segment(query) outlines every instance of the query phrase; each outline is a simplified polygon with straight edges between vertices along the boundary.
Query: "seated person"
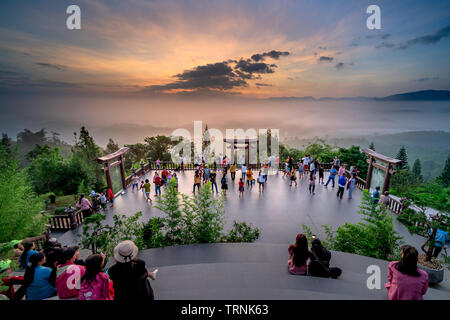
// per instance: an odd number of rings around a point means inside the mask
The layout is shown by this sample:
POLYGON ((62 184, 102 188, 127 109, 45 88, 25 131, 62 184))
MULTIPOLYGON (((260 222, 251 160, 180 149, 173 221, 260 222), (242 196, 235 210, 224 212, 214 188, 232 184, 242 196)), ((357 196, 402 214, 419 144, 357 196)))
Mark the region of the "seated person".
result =
POLYGON ((29 260, 30 256, 38 252, 35 250, 35 243, 33 242, 28 242, 24 244, 24 249, 19 259, 20 266, 23 268, 26 268, 29 262, 29 260))
POLYGON ((334 279, 338 278, 342 272, 341 269, 333 267, 330 268, 331 252, 324 247, 319 239, 314 236, 313 237, 311 251, 310 251, 312 255, 311 260, 308 267, 308 271, 311 276, 330 278, 330 277, 334 279))
POLYGON ((417 268, 418 256, 417 250, 413 247, 405 244, 401 249, 401 261, 393 261, 388 264, 388 281, 385 285, 388 291, 388 300, 423 300, 423 296, 426 294, 428 287, 428 274, 423 270, 417 268))
POLYGON ((63 263, 57 266, 56 277, 56 285, 58 297, 62 299, 78 300, 79 296, 80 280, 85 274, 85 267, 74 262, 79 261, 79 257, 80 253, 77 246, 73 246, 64 249, 62 253, 62 259, 63 263))
POLYGON ((56 290, 54 286, 54 274, 51 268, 45 267, 43 265, 46 259, 44 254, 41 252, 32 255, 29 260, 30 264, 25 271, 23 285, 26 289, 27 300, 41 300, 49 298, 56 295, 56 290))
POLYGON ((307 275, 307 263, 308 259, 312 256, 308 248, 308 242, 307 237, 303 234, 298 234, 296 238, 296 243, 289 246, 288 251, 290 257, 288 261, 288 269, 291 274, 298 275, 307 275))

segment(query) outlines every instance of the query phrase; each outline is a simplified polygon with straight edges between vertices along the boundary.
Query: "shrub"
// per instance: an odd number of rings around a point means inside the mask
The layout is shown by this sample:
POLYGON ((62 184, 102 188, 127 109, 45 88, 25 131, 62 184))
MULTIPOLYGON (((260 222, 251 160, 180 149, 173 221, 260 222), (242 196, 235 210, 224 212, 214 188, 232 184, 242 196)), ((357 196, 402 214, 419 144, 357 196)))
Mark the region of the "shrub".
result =
POLYGON ((233 227, 229 232, 224 238, 224 241, 229 242, 252 242, 256 241, 259 237, 261 231, 257 228, 253 228, 245 222, 240 222, 234 221, 233 223, 233 227))

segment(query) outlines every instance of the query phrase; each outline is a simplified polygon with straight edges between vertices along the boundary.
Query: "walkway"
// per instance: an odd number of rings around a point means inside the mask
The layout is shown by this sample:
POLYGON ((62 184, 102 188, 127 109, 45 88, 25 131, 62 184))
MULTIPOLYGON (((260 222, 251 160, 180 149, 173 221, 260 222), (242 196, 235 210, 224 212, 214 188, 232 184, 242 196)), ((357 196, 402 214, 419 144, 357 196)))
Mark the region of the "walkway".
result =
MULTIPOLYGON (((354 223, 360 221, 361 217, 358 213, 362 192, 355 188, 352 199, 348 199, 347 189, 342 200, 336 197, 337 187, 332 188, 331 184, 326 188, 320 184, 316 183, 316 195, 310 195, 308 189, 309 184, 306 178, 298 181, 298 186, 289 187, 289 178, 282 178, 282 173, 268 177, 268 181, 264 193, 259 193, 257 185, 250 189, 246 186, 244 198, 239 198, 237 182, 241 172, 238 172, 235 183, 230 182, 225 206, 226 214, 225 231, 230 229, 234 220, 250 223, 261 230, 261 236, 258 242, 284 244, 290 243, 298 233, 302 232, 302 223, 308 226, 320 237, 324 236, 321 226, 326 224, 336 228, 347 222, 354 223)), ((132 192, 130 187, 125 194, 117 196, 113 207, 107 210, 107 223, 113 224, 113 215, 122 214, 129 216, 139 211, 143 212, 142 221, 145 221, 154 216, 161 216, 161 212, 145 202, 142 192, 132 192)), ((415 235, 410 235, 406 227, 394 218, 395 228, 404 238, 404 242, 418 247, 423 243, 422 237, 415 235)), ((179 191, 188 195, 192 195, 193 171, 179 172, 179 191)), ((81 227, 76 230, 53 234, 64 243, 74 243, 78 241, 76 234, 81 231, 81 227)), ((146 178, 152 179, 153 173, 147 174, 146 178)), ((156 199, 153 194, 154 188, 152 183, 152 198, 156 199)), ((218 174, 217 182, 221 180, 221 174, 218 174)), ((325 173, 325 181, 329 174, 325 173)))

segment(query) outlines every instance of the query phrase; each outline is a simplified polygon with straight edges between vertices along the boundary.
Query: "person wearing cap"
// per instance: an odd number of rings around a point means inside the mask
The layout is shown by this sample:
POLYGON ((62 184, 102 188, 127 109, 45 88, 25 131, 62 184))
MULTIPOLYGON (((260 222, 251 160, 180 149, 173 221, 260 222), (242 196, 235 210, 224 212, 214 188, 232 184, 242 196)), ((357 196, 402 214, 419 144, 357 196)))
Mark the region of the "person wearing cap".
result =
POLYGON ((153 272, 148 271, 146 267, 145 261, 137 258, 138 250, 137 246, 131 240, 126 240, 117 245, 114 250, 114 257, 116 264, 109 268, 107 272, 110 278, 113 282, 114 292, 114 300, 119 301, 152 300, 154 300, 154 294, 148 278, 155 279, 157 270, 153 272))
MULTIPOLYGON (((14 285, 20 285, 24 282, 24 277, 22 276, 11 276, 9 275, 12 271, 10 267, 11 263, 11 260, 7 259, 9 260, 0 260, 0 274, 4 273, 8 274, 6 276, 2 277, 1 282, 3 287, 7 287, 7 289, 5 290, 0 290, 0 294, 6 296, 9 300, 13 300, 16 293, 14 287, 14 285)), ((20 298, 23 297, 24 291, 20 298)))
POLYGON ((85 268, 83 265, 79 265, 75 263, 77 259, 79 259, 80 252, 78 246, 73 246, 67 248, 63 250, 61 259, 64 261, 62 264, 58 265, 56 273, 56 286, 57 292, 59 299, 78 300, 79 295, 80 281, 81 277, 85 274, 85 268))

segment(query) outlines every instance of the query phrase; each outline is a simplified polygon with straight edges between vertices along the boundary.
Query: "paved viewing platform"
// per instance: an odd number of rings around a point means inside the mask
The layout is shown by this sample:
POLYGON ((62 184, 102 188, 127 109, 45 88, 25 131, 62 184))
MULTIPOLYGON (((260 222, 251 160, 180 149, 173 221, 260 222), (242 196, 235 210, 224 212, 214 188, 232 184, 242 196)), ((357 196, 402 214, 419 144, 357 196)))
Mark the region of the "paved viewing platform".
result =
MULTIPOLYGON (((289 178, 282 178, 282 173, 270 176, 264 192, 258 192, 258 184, 251 189, 246 186, 244 198, 239 198, 237 181, 242 173, 238 172, 234 184, 229 178, 229 188, 225 205, 226 217, 225 233, 231 228, 233 220, 248 222, 261 230, 261 237, 254 243, 186 245, 144 250, 140 252, 139 257, 145 260, 150 270, 159 269, 157 280, 151 282, 155 292, 156 299, 217 299, 221 300, 242 299, 387 299, 387 294, 383 284, 387 282, 387 261, 339 252, 332 252, 331 265, 341 268, 343 272, 340 278, 336 280, 305 276, 290 275, 287 269, 288 245, 294 242, 296 235, 302 231, 302 224, 306 224, 320 237, 324 237, 322 225, 327 224, 335 228, 347 222, 355 223, 362 219, 358 213, 362 192, 355 188, 352 199, 348 199, 347 189, 342 200, 336 197, 337 187, 326 187, 316 182, 316 195, 310 195, 308 189, 309 183, 306 178, 298 181, 298 186, 289 187, 289 178), (365 284, 369 275, 365 272, 369 265, 379 265, 381 272, 381 290, 369 290, 365 284)), ((114 202, 114 207, 106 211, 107 219, 106 223, 112 223, 113 215, 122 214, 129 216, 139 211, 143 212, 142 221, 154 216, 161 216, 161 212, 146 202, 141 191, 133 192, 128 188, 125 194, 119 195, 114 202)), ((424 240, 421 236, 409 234, 406 227, 399 223, 393 214, 396 231, 403 237, 403 243, 409 243, 419 249, 424 240)), ((424 299, 450 299, 447 273, 443 283, 430 289, 424 299)), ((179 182, 179 192, 192 195, 193 171, 178 172, 179 182)), ((55 234, 63 244, 77 243, 76 233, 82 230, 80 229, 55 234)), ((153 173, 147 174, 145 178, 152 179, 153 173)), ((152 199, 154 199, 154 187, 152 183, 152 199)), ((325 182, 329 174, 325 173, 325 182)), ((221 173, 216 180, 220 181, 221 173)))
MULTIPOLYGON (((294 241, 297 234, 302 232, 302 224, 309 226, 314 233, 321 237, 324 237, 322 225, 327 225, 336 228, 347 222, 355 223, 361 220, 361 216, 358 212, 362 194, 360 190, 355 187, 352 199, 348 199, 348 190, 345 190, 343 199, 336 198, 337 186, 333 188, 330 183, 327 187, 316 182, 315 195, 310 195, 308 190, 309 184, 307 178, 297 180, 298 186, 289 186, 290 181, 287 177, 283 178, 283 172, 273 175, 269 175, 264 192, 258 192, 258 183, 251 190, 246 184, 244 197, 239 198, 238 183, 241 172, 237 171, 234 184, 228 173, 229 183, 229 188, 225 205, 225 231, 230 229, 234 220, 247 222, 261 230, 261 235, 257 242, 286 244, 294 241)), ((153 205, 146 203, 142 191, 132 191, 130 186, 125 193, 117 196, 114 203, 114 207, 106 210, 106 223, 113 224, 113 215, 122 214, 130 216, 139 211, 143 213, 141 220, 145 221, 154 216, 162 216, 161 212, 155 208, 154 184, 151 191, 153 205)), ((410 234, 405 226, 396 220, 394 213, 395 230, 404 238, 404 242, 419 247, 424 241, 421 236, 410 234)), ((188 195, 192 195, 194 173, 191 171, 177 172, 179 180, 179 191, 188 195)), ((54 232, 55 236, 63 243, 74 243, 78 241, 76 234, 81 232, 82 225, 77 229, 64 232, 54 232)), ((144 177, 152 182, 153 170, 144 177)), ((222 174, 218 173, 217 179, 219 192, 222 174)), ((329 174, 325 173, 325 183, 329 174)), ((257 176, 257 170, 253 176, 257 176)))

